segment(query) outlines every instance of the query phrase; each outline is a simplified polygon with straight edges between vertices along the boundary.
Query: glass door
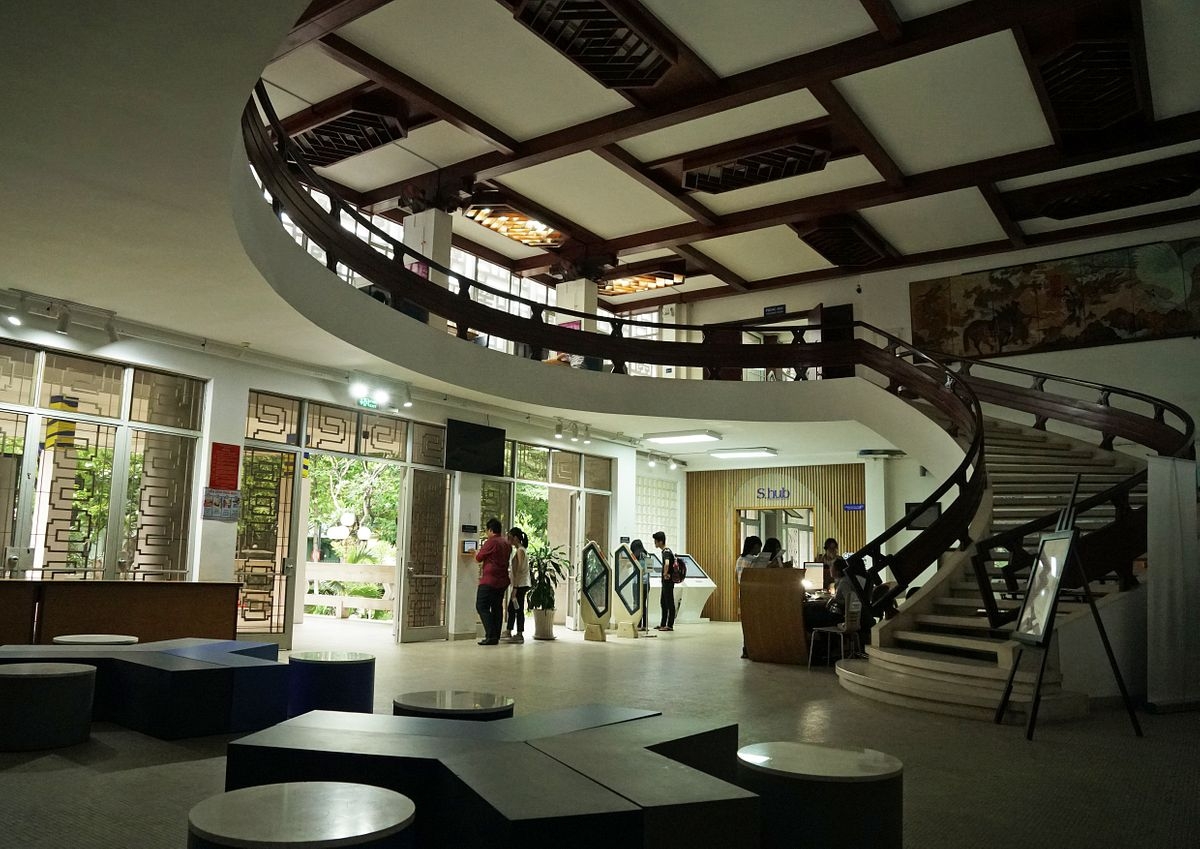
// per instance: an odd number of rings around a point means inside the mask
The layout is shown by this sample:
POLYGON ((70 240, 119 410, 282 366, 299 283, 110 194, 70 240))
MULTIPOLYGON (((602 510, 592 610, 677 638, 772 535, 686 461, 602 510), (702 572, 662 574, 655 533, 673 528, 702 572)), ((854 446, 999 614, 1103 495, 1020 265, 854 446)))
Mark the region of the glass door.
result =
POLYGON ((294 509, 299 483, 296 473, 296 454, 289 452, 246 446, 243 453, 242 480, 242 512, 238 524, 235 557, 235 578, 242 583, 238 604, 238 634, 276 643, 286 649, 291 647, 295 552, 294 509))
POLYGON ((407 554, 400 564, 403 574, 397 621, 396 637, 398 642, 411 642, 446 638, 448 586, 447 552, 451 479, 450 473, 413 469, 409 477, 408 545, 407 554))

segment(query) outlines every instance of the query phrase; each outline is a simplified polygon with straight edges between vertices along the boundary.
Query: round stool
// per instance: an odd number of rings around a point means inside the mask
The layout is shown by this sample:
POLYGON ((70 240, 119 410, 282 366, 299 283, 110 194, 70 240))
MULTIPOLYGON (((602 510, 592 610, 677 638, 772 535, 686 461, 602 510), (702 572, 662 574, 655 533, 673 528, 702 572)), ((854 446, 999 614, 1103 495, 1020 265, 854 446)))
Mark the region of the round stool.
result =
POLYGON ((17 663, 0 665, 0 751, 23 751, 61 747, 85 743, 89 739, 96 671, 95 666, 73 663, 17 663))
POLYGON ((293 717, 314 710, 327 710, 372 713, 373 704, 375 656, 370 653, 339 651, 292 652, 289 659, 289 685, 288 716, 293 717))
POLYGON ((903 816, 903 765, 897 758, 875 750, 847 750, 793 742, 768 742, 746 746, 738 750, 738 784, 762 797, 762 847, 815 847, 834 849, 898 849, 902 846, 903 816))
POLYGON ((509 697, 492 693, 464 690, 444 689, 402 693, 393 699, 393 714, 399 716, 453 719, 476 721, 488 721, 512 717, 514 713, 515 700, 509 697))
POLYGON ((53 637, 53 644, 82 645, 132 645, 139 643, 139 638, 131 635, 109 634, 67 634, 53 637))
POLYGON ((296 782, 249 787, 213 796, 194 806, 188 815, 188 849, 209 849, 214 846, 265 849, 269 847, 380 847, 384 849, 405 849, 412 846, 411 834, 405 832, 414 819, 415 807, 409 798, 395 791, 368 785, 337 782, 296 782))

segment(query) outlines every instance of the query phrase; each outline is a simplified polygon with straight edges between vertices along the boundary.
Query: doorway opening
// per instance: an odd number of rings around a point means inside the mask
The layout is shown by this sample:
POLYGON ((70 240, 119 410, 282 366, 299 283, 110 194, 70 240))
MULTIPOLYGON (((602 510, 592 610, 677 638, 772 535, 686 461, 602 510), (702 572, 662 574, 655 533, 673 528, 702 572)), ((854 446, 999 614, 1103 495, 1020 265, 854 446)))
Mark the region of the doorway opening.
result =
POLYGON ((813 512, 811 508, 779 508, 775 509, 754 509, 738 510, 739 550, 742 540, 751 535, 758 536, 764 543, 771 537, 779 539, 782 547, 784 562, 791 561, 797 566, 814 559, 813 512))

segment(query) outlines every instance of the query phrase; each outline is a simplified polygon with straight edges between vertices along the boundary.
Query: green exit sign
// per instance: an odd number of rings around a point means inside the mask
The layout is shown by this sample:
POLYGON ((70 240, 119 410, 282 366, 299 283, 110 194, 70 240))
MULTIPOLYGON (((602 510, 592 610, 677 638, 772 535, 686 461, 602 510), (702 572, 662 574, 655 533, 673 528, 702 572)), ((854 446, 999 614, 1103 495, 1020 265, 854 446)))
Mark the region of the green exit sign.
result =
POLYGON ((357 404, 361 407, 374 410, 378 409, 379 405, 373 398, 367 396, 358 399, 357 404))

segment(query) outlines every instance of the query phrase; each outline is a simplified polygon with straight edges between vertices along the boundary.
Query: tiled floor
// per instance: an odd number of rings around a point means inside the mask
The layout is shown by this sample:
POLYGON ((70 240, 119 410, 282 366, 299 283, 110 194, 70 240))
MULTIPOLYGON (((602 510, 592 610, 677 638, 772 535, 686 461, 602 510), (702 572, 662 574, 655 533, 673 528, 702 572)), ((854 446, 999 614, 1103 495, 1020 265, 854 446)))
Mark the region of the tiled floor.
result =
MULTIPOLYGON (((394 646, 388 626, 370 622, 311 620, 296 628, 295 649, 357 649, 377 654, 375 711, 390 712, 391 696, 403 691, 449 687, 484 689, 514 695, 519 715, 560 706, 599 702, 737 721, 743 743, 784 739, 884 750, 905 763, 905 836, 909 849, 991 846, 1194 849, 1200 842, 1200 719, 1195 713, 1141 717, 1147 738, 1135 739, 1122 710, 1103 710, 1080 722, 1040 725, 1036 740, 1028 743, 1020 729, 909 711, 864 700, 838 687, 832 670, 760 664, 739 659, 739 626, 721 623, 684 626, 655 638, 588 643, 561 629, 557 641, 480 647, 469 641, 394 646)), ((90 744, 56 752, 0 756, 0 847, 183 847, 187 808, 222 788, 224 739, 212 738, 166 743, 110 726, 96 726, 90 744)), ((853 816, 854 797, 846 797, 847 816, 853 816)))

